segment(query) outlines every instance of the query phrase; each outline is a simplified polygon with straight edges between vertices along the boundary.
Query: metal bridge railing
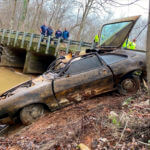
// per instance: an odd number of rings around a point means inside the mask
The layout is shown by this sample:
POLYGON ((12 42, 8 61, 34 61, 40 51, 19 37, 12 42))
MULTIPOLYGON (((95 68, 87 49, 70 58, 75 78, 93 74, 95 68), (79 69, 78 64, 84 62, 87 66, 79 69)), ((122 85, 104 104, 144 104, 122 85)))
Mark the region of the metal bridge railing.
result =
MULTIPOLYGON (((14 48, 17 44, 18 40, 21 40, 21 44, 20 48, 24 48, 25 47, 25 43, 27 40, 28 44, 28 45, 26 49, 29 51, 30 50, 32 50, 32 46, 33 42, 36 42, 37 44, 36 51, 37 53, 41 51, 40 50, 41 44, 43 44, 42 39, 42 35, 31 33, 22 32, 6 29, 0 29, 0 35, 1 39, 0 42, 5 44, 10 45, 11 39, 13 39, 14 40, 13 45, 14 48), (7 41, 3 39, 7 38, 7 41)), ((53 43, 57 43, 55 46, 54 44, 52 45, 56 47, 55 50, 55 56, 56 56, 59 50, 60 44, 62 43, 66 44, 66 48, 65 49, 67 54, 69 51, 69 49, 71 45, 76 45, 77 47, 76 51, 81 51, 81 47, 94 48, 94 43, 90 43, 81 41, 69 40, 58 39, 54 37, 50 37, 50 36, 48 37, 44 37, 43 40, 45 40, 45 54, 47 54, 49 53, 49 49, 52 44, 51 43, 53 40, 53 43)))

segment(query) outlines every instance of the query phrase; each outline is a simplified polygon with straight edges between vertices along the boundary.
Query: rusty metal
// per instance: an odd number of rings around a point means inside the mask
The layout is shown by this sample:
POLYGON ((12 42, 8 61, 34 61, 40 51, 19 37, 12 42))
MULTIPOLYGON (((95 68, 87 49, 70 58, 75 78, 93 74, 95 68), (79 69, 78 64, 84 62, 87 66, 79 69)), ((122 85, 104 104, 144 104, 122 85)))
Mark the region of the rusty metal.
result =
MULTIPOLYGON (((108 65, 107 66, 103 60, 100 61, 104 64, 101 67, 87 72, 68 76, 68 75, 59 76, 54 74, 50 72, 40 77, 29 82, 29 81, 9 91, 2 95, 1 94, 0 107, 0 120, 5 118, 1 118, 1 117, 6 114, 12 118, 17 115, 19 110, 24 107, 29 105, 38 103, 46 105, 51 111, 67 106, 71 104, 76 103, 99 94, 114 90, 125 75, 130 73, 136 70, 143 70, 145 66, 145 56, 136 52, 119 50, 108 54, 123 55, 127 55, 128 57, 120 63, 120 62, 108 65), (142 66, 139 62, 143 62, 142 66), (53 81, 53 86, 51 85, 53 81)), ((78 62, 82 56, 78 56, 77 58, 72 58, 72 62, 76 59, 78 62)), ((90 54, 85 54, 85 56, 91 55, 97 55, 94 53, 90 54)), ((108 55, 107 53, 103 55, 108 55)))
POLYGON ((29 81, 17 86, 6 92, 0 96, 0 122, 6 118, 10 118, 12 121, 14 117, 18 117, 19 113, 23 108, 32 104, 41 104, 47 107, 52 111, 56 110, 61 108, 81 101, 103 93, 117 89, 119 84, 123 83, 128 91, 128 87, 132 86, 132 83, 124 79, 128 76, 133 75, 137 71, 145 72, 146 68, 145 58, 145 54, 143 53, 132 51, 127 51, 119 49, 108 53, 101 54, 99 51, 89 53, 79 56, 73 57, 66 61, 65 60, 67 56, 60 58, 58 62, 53 62, 48 71, 36 79, 29 81), (75 74, 67 73, 68 68, 75 62, 78 64, 80 60, 85 60, 91 57, 96 57, 96 64, 98 64, 98 67, 93 68, 89 70, 77 72, 75 74), (108 55, 117 56, 124 58, 115 62, 109 63, 104 59, 104 56, 109 56, 108 55), (59 63, 64 63, 58 67, 59 63))

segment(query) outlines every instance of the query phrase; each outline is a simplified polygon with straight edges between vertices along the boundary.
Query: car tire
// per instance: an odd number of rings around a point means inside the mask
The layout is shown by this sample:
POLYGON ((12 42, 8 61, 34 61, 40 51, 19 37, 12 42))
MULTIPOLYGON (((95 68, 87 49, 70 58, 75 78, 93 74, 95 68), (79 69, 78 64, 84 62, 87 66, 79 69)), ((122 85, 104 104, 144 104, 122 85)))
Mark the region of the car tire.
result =
POLYGON ((43 115, 45 111, 44 106, 41 104, 31 104, 33 105, 29 105, 23 108, 20 112, 20 118, 21 122, 25 125, 29 125, 30 124, 43 115))
POLYGON ((133 76, 128 76, 126 77, 119 83, 118 88, 119 93, 123 95, 134 94, 140 89, 140 78, 137 76, 131 75, 133 76))

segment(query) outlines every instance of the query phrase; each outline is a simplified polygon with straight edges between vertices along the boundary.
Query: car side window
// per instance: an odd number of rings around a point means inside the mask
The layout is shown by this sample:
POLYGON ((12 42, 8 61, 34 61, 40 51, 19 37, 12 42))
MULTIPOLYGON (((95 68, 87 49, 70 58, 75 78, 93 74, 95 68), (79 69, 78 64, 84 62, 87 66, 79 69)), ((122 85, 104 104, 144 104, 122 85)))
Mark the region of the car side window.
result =
POLYGON ((101 66, 102 66, 102 62, 101 64, 100 61, 97 57, 96 55, 92 56, 89 56, 85 58, 81 58, 80 60, 72 62, 65 74, 69 74, 71 75, 84 72, 97 68, 101 66))
POLYGON ((107 55, 100 56, 108 65, 119 62, 126 59, 128 58, 126 56, 118 55, 111 54, 107 54, 107 55))

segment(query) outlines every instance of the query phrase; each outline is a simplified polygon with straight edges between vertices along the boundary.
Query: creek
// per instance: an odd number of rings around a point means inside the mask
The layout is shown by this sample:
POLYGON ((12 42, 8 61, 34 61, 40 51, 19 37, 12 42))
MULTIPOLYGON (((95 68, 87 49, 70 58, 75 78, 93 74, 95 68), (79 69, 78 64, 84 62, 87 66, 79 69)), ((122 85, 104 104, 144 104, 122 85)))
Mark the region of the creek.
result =
POLYGON ((18 69, 8 68, 0 67, 0 94, 1 94, 7 90, 8 90, 13 87, 21 83, 31 79, 35 77, 32 75, 23 74, 21 71, 23 70, 18 69))

